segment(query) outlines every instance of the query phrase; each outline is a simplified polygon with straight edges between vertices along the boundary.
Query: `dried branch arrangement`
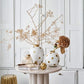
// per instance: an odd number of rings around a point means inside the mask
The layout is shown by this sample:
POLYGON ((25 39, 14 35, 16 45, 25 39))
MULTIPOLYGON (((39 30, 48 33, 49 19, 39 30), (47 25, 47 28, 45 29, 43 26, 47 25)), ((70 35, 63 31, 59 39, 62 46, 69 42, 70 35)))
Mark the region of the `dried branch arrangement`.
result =
MULTIPOLYGON (((31 19, 31 22, 33 26, 33 27, 32 29, 30 24, 28 24, 26 28, 22 29, 24 28, 20 29, 18 29, 15 31, 16 35, 15 39, 16 38, 18 40, 25 41, 29 44, 33 45, 34 44, 38 44, 41 42, 39 41, 44 42, 45 42, 45 38, 46 39, 46 43, 51 44, 52 44, 52 40, 53 40, 60 35, 59 34, 60 29, 57 25, 57 23, 59 23, 63 24, 63 16, 61 15, 57 17, 56 18, 51 10, 47 11, 45 16, 42 20, 42 21, 37 24, 36 23, 35 17, 36 18, 38 17, 36 17, 38 13, 39 15, 39 10, 41 10, 43 8, 42 5, 38 4, 40 5, 35 4, 31 9, 27 10, 28 17, 31 19), (54 18, 53 21, 48 24, 47 28, 45 28, 45 31, 41 31, 41 33, 39 33, 39 31, 46 22, 47 24, 47 21, 52 19, 53 18, 54 18)), ((9 32, 6 32, 11 34, 13 32, 11 31, 6 30, 9 32)), ((42 13, 41 16, 44 16, 42 13)))
MULTIPOLYGON (((29 24, 28 25, 25 29, 20 29, 16 30, 16 33, 19 35, 15 38, 17 39, 24 40, 28 43, 33 45, 33 44, 37 43, 35 44, 39 44, 41 40, 42 41, 44 42, 45 38, 47 38, 46 41, 48 44, 53 42, 51 42, 51 41, 56 38, 59 34, 60 28, 57 27, 57 23, 60 22, 62 25, 63 23, 63 16, 61 15, 58 17, 56 19, 52 11, 50 10, 46 12, 46 17, 41 21, 42 22, 36 25, 35 20, 34 19, 37 14, 37 11, 38 13, 39 9, 42 9, 42 6, 40 5, 35 4, 31 9, 27 10, 27 13, 31 20, 34 27, 35 28, 31 28, 29 24), (41 28, 45 23, 46 21, 47 23, 47 20, 52 18, 53 16, 55 18, 49 25, 44 32, 39 33, 39 29, 41 29, 41 28), (33 16, 32 14, 33 11, 33 16)), ((42 15, 43 17, 43 14, 42 15)))

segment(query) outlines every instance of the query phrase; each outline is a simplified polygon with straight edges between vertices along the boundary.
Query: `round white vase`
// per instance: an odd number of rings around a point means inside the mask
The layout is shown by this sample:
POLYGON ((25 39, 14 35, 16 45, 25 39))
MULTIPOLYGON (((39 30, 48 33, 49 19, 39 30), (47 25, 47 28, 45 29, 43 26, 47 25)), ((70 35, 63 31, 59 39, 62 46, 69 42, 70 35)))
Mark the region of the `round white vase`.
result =
POLYGON ((59 57, 58 53, 57 53, 54 51, 50 51, 49 55, 48 53, 45 59, 45 63, 49 66, 57 66, 58 65, 60 60, 59 57))
POLYGON ((41 64, 43 62, 44 54, 43 50, 40 46, 39 48, 39 45, 34 45, 30 50, 30 54, 32 58, 33 62, 33 63, 37 64, 41 64))

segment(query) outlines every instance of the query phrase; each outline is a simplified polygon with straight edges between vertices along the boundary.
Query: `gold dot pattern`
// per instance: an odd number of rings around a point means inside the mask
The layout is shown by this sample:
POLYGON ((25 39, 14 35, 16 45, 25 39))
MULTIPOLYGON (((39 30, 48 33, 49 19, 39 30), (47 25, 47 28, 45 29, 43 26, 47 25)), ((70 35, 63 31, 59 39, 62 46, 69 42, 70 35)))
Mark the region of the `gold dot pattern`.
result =
POLYGON ((58 57, 58 55, 55 56, 58 57))
POLYGON ((46 55, 47 56, 45 60, 46 64, 48 64, 50 66, 57 66, 59 63, 60 62, 59 55, 60 54, 56 53, 52 54, 54 53, 50 54, 50 52, 48 56, 46 55))
POLYGON ((38 58, 41 59, 41 57, 38 58))
POLYGON ((35 61, 35 64, 37 64, 37 61, 35 61))
POLYGON ((33 53, 36 53, 36 51, 33 51, 33 53))
POLYGON ((27 56, 29 56, 30 57, 29 53, 27 56))
POLYGON ((47 62, 50 63, 50 61, 47 62))
POLYGON ((56 64, 53 65, 56 66, 56 64))
POLYGON ((54 59, 54 57, 53 57, 50 59, 54 59))

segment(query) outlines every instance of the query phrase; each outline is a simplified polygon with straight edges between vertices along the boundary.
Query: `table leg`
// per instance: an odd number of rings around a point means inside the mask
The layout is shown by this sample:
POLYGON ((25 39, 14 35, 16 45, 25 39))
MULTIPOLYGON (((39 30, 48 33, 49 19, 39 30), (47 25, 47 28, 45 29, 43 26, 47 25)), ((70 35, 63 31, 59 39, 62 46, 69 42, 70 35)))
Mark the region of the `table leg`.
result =
POLYGON ((38 75, 34 74, 29 74, 29 84, 49 84, 49 74, 36 74, 38 75))
POLYGON ((42 74, 38 74, 37 77, 37 84, 44 84, 44 75, 42 74))
POLYGON ((29 74, 29 84, 32 84, 32 74, 29 74))
POLYGON ((32 84, 37 84, 37 75, 36 74, 32 74, 32 84))
POLYGON ((44 74, 44 84, 49 84, 49 74, 44 74))

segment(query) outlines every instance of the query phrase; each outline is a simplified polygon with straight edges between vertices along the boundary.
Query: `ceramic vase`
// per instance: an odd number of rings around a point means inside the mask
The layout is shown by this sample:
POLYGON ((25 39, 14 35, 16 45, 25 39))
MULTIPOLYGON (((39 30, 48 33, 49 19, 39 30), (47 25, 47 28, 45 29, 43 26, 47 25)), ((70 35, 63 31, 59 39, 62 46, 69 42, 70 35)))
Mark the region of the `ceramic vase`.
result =
POLYGON ((45 62, 48 66, 57 66, 58 65, 60 60, 59 57, 58 53, 55 52, 55 51, 51 51, 46 55, 45 62))
POLYGON ((33 62, 33 63, 37 64, 41 64, 43 62, 44 54, 43 49, 41 47, 40 48, 38 44, 37 44, 33 45, 33 46, 30 50, 30 54, 32 58, 33 62))

